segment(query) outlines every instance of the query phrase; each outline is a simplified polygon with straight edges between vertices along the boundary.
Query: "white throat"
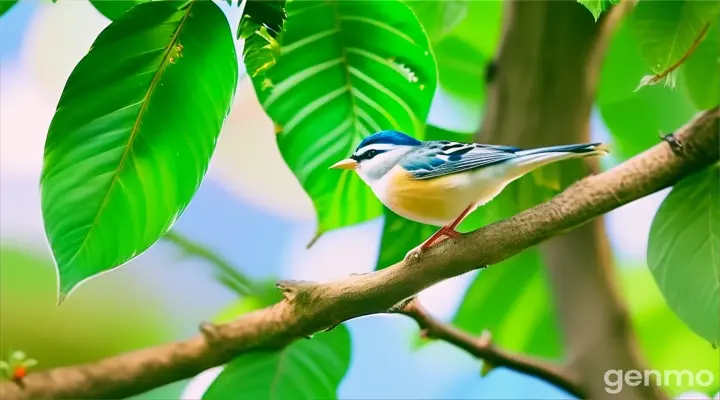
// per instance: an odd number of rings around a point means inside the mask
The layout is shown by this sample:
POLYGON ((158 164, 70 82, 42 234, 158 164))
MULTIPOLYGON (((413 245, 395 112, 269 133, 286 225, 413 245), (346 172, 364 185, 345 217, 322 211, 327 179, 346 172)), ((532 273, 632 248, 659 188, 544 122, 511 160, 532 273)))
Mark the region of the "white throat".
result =
POLYGON ((371 159, 361 161, 356 170, 358 174, 364 182, 372 187, 374 183, 376 183, 384 177, 399 161, 399 160, 413 148, 412 146, 395 146, 394 149, 377 155, 371 159))

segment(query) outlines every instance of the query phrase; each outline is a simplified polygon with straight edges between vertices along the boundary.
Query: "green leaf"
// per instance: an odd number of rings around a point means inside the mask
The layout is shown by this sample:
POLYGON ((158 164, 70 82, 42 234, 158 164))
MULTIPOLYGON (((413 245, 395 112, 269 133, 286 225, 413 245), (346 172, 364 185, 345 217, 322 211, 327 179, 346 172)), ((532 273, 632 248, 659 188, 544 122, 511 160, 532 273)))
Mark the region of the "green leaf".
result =
POLYGON ((449 36, 434 45, 433 49, 438 67, 439 80, 441 88, 446 92, 463 99, 472 101, 480 105, 485 101, 485 72, 489 59, 472 45, 456 36, 449 36))
POLYGON ((378 259, 376 263, 376 270, 384 269, 402 260, 409 251, 420 244, 431 236, 439 227, 423 224, 403 218, 387 208, 384 208, 384 222, 378 259))
POLYGON ((676 76, 680 85, 673 89, 658 85, 646 87, 639 91, 634 91, 646 70, 645 64, 641 55, 639 45, 632 34, 629 24, 622 24, 613 36, 602 68, 597 101, 600 113, 613 138, 614 156, 623 159, 631 157, 658 143, 660 130, 665 133, 671 132, 680 127, 698 112, 685 90, 683 75, 676 76))
MULTIPOLYGON (((406 219, 385 208, 384 211, 384 222, 380 248, 376 265, 376 270, 383 269, 400 261, 404 258, 408 251, 417 246, 430 237, 439 227, 423 224, 406 219)), ((454 132, 431 125, 427 125, 425 131, 425 136, 427 140, 446 140, 468 142, 472 142, 472 134, 454 132)))
POLYGON ((103 15, 113 21, 118 19, 122 15, 136 5, 148 2, 154 0, 90 0, 91 4, 103 15))
POLYGON ((284 0, 246 0, 243 12, 237 32, 238 38, 244 39, 243 58, 247 70, 251 76, 264 80, 266 70, 274 65, 280 54, 280 43, 284 22, 287 17, 284 0))
MULTIPOLYGON (((703 370, 718 371, 718 351, 714 349, 703 339, 690 330, 670 309, 663 298, 648 268, 644 265, 618 268, 621 285, 641 352, 645 356, 650 367, 655 370, 664 371, 689 371, 695 374, 703 370)), ((689 391, 699 391, 711 394, 720 390, 720 380, 716 379, 711 386, 704 386, 695 381, 684 379, 669 379, 662 387, 672 398, 689 391)))
POLYGON ((596 22, 600 16, 602 12, 609 10, 612 5, 617 4, 620 0, 578 0, 578 2, 584 5, 591 13, 596 22))
POLYGON ((687 91, 696 106, 700 109, 709 109, 720 104, 720 30, 716 22, 695 51, 683 65, 681 68, 687 91))
POLYGON ((620 25, 612 36, 606 55, 603 62, 598 90, 597 101, 600 105, 616 102, 635 96, 635 90, 640 80, 647 71, 644 61, 640 52, 640 48, 627 22, 621 22, 620 25))
MULTIPOLYGON (((153 1, 166 1, 171 4, 177 9, 182 9, 189 3, 193 1, 208 1, 206 0, 89 0, 97 10, 107 18, 113 21, 118 19, 123 14, 135 6, 141 4, 153 1)), ((227 0, 229 5, 230 0, 227 0)))
MULTIPOLYGON (((280 350, 268 350, 249 353, 241 355, 228 364, 203 395, 203 399, 250 399, 319 398, 324 399, 337 398, 337 388, 349 368, 351 357, 351 344, 350 335, 344 323, 330 331, 313 335, 312 339, 301 339, 280 350)), ((276 288, 273 280, 266 280, 255 285, 252 295, 246 296, 222 310, 213 320, 214 323, 226 323, 236 319, 242 315, 274 304, 282 299, 281 292, 276 288)))
POLYGON ((426 36, 412 11, 404 3, 397 1, 332 1, 295 1, 287 4, 287 18, 282 36, 282 53, 260 73, 249 69, 260 102, 276 125, 278 144, 284 159, 312 199, 318 214, 318 233, 372 219, 380 215, 382 207, 368 187, 351 171, 327 171, 330 165, 349 156, 360 141, 368 134, 385 129, 394 129, 421 138, 436 84, 436 70, 426 36))
MULTIPOLYGON (((488 63, 494 56, 499 40, 501 16, 501 1, 475 1, 466 3, 459 23, 448 25, 453 28, 441 35, 435 35, 432 46, 438 69, 439 82, 444 94, 451 95, 454 99, 467 102, 468 108, 476 107, 480 110, 485 98, 485 77, 488 63), (479 34, 478 27, 483 27, 479 34)), ((433 2, 411 1, 410 4, 433 4, 433 2)), ((440 1, 440 4, 453 3, 440 1)))
POLYGON ((720 9, 720 3, 714 1, 688 0, 651 1, 647 0, 638 3, 631 17, 632 26, 643 56, 649 69, 656 74, 660 74, 674 67, 677 63, 681 62, 708 24, 716 20, 720 9))
POLYGON ((349 368, 351 359, 351 344, 350 335, 345 325, 340 325, 330 331, 316 334, 312 339, 301 339, 280 350, 259 351, 242 354, 226 365, 222 372, 213 382, 202 397, 203 400, 248 399, 256 400, 271 399, 336 399, 338 388, 349 368))
POLYGON ((465 42, 473 46, 488 59, 495 56, 500 39, 500 35, 502 31, 502 6, 503 2, 498 0, 487 0, 485 1, 472 1, 468 2, 467 13, 462 22, 454 29, 453 34, 465 42))
MULTIPOLYGON (((612 136, 615 149, 614 156, 624 159, 631 157, 658 143, 659 139, 659 132, 667 133, 672 132, 682 126, 698 112, 684 89, 681 83, 677 88, 672 89, 661 86, 652 86, 646 87, 624 100, 606 104, 600 104, 600 112, 612 136)), ((681 74, 678 78, 678 82, 683 83, 683 78, 681 74)))
POLYGON ((222 11, 210 1, 195 1, 180 11, 167 2, 153 2, 138 5, 113 22, 98 36, 89 52, 75 68, 66 84, 46 140, 41 184, 42 210, 46 233, 59 271, 61 300, 83 280, 122 265, 146 250, 169 229, 191 200, 204 176, 223 122, 230 108, 237 80, 237 59, 230 30, 222 11))
POLYGON ((419 20, 432 44, 441 40, 463 21, 467 14, 468 2, 461 0, 436 0, 414 1, 406 1, 419 20))
POLYGON ((697 334, 716 345, 720 342, 720 191, 720 168, 715 165, 681 180, 662 203, 652 223, 648 245, 647 262, 659 288, 671 309, 697 334))
POLYGON ((439 83, 444 95, 449 95, 455 101, 461 101, 470 109, 475 108, 480 110, 485 98, 485 75, 488 63, 493 57, 499 40, 501 9, 501 3, 497 1, 480 1, 476 2, 456 1, 419 1, 411 0, 407 2, 420 20, 430 39, 438 70, 439 83), (479 33, 477 27, 482 27, 479 33))
POLYGON ((285 0, 246 0, 238 31, 239 38, 245 39, 261 27, 265 27, 273 38, 277 37, 282 30, 284 22, 287 16, 285 10, 285 0))
POLYGON ((4 0, 0 1, 0 17, 4 14, 18 2, 18 0, 4 0))

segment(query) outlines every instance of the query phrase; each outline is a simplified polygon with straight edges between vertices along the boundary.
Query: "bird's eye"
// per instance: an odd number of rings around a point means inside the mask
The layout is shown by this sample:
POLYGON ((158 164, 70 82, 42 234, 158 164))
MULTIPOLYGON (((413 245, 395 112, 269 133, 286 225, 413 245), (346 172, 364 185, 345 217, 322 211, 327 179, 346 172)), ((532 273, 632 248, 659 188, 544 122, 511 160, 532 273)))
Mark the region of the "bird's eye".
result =
POLYGON ((370 159, 377 155, 378 153, 378 151, 376 150, 369 150, 364 154, 364 158, 369 159, 370 159))

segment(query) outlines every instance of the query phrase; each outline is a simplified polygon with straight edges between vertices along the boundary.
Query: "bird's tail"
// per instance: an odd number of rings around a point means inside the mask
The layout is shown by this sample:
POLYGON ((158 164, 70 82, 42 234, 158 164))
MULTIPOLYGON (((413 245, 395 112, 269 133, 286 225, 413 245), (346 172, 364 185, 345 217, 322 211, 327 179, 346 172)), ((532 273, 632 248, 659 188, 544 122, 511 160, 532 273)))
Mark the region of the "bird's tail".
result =
POLYGON ((601 143, 593 143, 591 144, 583 144, 565 145, 546 147, 527 150, 520 150, 515 153, 518 157, 513 160, 517 167, 513 173, 513 180, 537 168, 554 162, 574 158, 579 158, 593 156, 605 155, 609 153, 607 146, 601 143))

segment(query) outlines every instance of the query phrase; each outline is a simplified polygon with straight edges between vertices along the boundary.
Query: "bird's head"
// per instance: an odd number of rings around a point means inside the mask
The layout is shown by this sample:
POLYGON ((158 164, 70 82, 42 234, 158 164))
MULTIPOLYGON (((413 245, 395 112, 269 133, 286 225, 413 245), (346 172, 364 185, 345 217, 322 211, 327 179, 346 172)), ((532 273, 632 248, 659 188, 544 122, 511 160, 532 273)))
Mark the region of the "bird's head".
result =
POLYGON ((376 133, 365 138, 357 147, 353 153, 349 158, 342 160, 331 166, 332 169, 344 169, 355 170, 364 181, 369 184, 380 178, 397 164, 398 161, 408 152, 414 148, 422 144, 422 142, 405 134, 396 131, 388 130, 376 133))

